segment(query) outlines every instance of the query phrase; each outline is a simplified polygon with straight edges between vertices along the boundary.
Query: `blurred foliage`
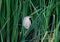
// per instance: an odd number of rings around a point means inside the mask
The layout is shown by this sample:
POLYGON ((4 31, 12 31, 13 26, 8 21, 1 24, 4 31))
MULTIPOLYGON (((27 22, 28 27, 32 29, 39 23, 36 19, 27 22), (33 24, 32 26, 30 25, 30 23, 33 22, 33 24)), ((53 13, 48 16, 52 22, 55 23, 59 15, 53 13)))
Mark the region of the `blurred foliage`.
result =
POLYGON ((0 0, 0 42, 60 42, 60 0, 0 0), (24 28, 22 23, 23 19, 25 16, 32 16, 31 21, 32 19, 32 23, 29 29, 27 30, 24 28))

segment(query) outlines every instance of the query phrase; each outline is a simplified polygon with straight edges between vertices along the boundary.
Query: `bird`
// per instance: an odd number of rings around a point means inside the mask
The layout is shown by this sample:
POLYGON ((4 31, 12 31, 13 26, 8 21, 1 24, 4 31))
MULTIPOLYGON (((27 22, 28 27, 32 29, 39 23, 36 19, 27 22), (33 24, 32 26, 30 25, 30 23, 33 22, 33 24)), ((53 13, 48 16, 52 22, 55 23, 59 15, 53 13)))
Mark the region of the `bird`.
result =
POLYGON ((29 28, 31 25, 31 19, 30 21, 31 16, 25 16, 23 20, 23 27, 24 25, 25 29, 29 29, 29 28))

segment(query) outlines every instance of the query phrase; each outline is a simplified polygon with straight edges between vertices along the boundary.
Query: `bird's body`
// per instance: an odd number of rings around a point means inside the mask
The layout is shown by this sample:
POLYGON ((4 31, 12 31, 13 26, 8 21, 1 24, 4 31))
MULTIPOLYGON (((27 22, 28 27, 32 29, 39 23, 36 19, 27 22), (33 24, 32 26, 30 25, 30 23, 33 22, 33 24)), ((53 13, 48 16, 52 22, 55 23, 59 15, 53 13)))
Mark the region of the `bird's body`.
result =
POLYGON ((23 21, 23 25, 26 29, 30 29, 29 28, 31 24, 31 20, 28 18, 32 18, 28 16, 27 16, 25 17, 24 17, 23 21))

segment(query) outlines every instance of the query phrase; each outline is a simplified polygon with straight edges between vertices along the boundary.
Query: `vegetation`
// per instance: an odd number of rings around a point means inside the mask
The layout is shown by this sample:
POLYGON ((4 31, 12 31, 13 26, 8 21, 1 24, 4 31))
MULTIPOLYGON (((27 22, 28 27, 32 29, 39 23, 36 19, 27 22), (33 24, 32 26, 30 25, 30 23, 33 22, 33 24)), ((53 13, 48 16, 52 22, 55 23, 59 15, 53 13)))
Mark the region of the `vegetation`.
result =
POLYGON ((60 0, 0 0, 0 42, 60 42, 60 0), (24 28, 22 23, 23 19, 25 16, 32 16, 31 21, 32 19, 32 23, 29 29, 27 30, 24 28))

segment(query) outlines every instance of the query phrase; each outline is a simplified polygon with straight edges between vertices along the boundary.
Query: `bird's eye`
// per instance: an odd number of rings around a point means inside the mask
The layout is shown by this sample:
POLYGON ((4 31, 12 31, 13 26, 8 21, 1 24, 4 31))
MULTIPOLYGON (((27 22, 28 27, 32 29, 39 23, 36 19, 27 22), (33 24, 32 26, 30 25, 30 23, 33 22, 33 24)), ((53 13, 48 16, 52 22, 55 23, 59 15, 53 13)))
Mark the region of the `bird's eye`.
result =
POLYGON ((31 22, 32 24, 32 19, 30 18, 29 18, 31 22))

